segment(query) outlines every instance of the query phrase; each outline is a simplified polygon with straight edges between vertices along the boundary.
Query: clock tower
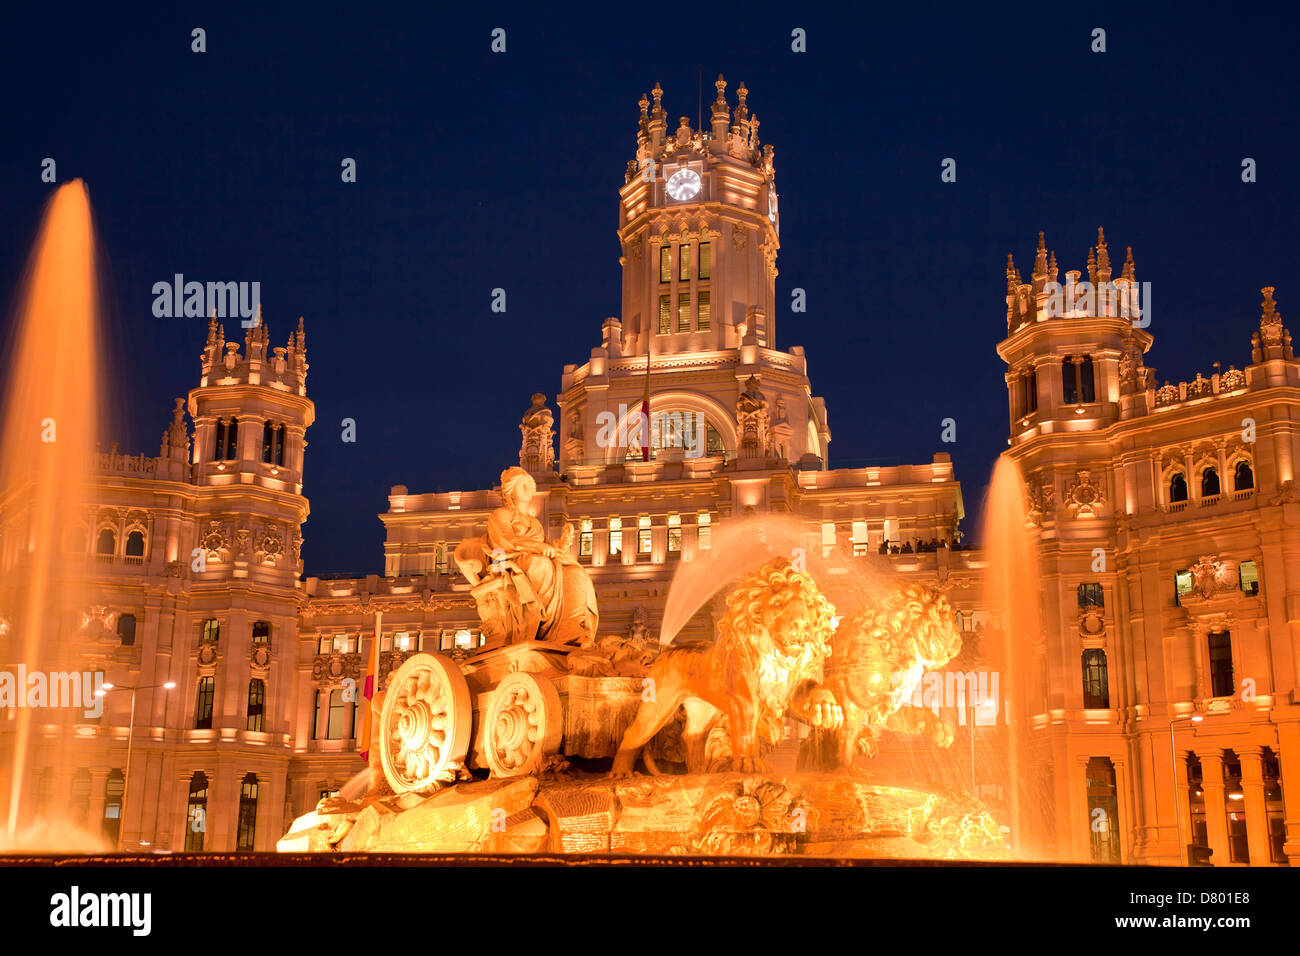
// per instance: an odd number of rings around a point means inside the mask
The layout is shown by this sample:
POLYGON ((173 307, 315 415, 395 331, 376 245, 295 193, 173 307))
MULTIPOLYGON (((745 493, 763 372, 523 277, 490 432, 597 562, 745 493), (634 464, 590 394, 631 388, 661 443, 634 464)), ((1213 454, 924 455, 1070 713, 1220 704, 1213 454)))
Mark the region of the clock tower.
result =
POLYGON ((667 354, 689 351, 737 348, 749 338, 758 346, 774 347, 774 286, 779 229, 772 146, 760 147, 758 117, 749 115, 746 87, 740 84, 734 115, 725 98, 726 81, 719 75, 709 130, 691 130, 688 117, 680 117, 676 130, 669 130, 659 85, 652 90, 653 103, 641 97, 636 159, 629 162, 620 196, 620 228, 623 274, 622 306, 624 355, 667 354))
POLYGON ((812 395, 803 348, 777 349, 775 335, 775 278, 780 224, 771 145, 760 145, 758 117, 750 113, 743 82, 733 111, 726 98, 726 81, 719 75, 708 129, 693 129, 687 116, 670 130, 660 85, 641 99, 635 158, 628 162, 618 197, 622 275, 621 316, 605 319, 601 343, 585 364, 565 366, 560 402, 560 472, 579 480, 594 480, 599 469, 641 459, 706 458, 716 463, 742 458, 746 468, 824 468, 830 435, 824 402, 812 395), (640 422, 648 403, 650 440, 642 444, 640 422))

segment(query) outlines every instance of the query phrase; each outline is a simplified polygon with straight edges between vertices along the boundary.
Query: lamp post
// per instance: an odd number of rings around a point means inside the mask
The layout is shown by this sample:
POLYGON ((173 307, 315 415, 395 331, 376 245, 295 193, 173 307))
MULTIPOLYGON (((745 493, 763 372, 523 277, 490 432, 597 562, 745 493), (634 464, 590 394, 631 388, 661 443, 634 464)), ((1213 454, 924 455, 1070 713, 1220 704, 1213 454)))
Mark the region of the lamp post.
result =
POLYGON ((134 720, 137 691, 149 689, 162 688, 169 691, 175 688, 175 682, 169 681, 160 684, 140 685, 116 685, 112 683, 105 683, 95 692, 99 696, 105 696, 108 691, 115 689, 130 690, 131 700, 126 761, 123 776, 123 790, 119 815, 119 831, 117 843, 118 850, 122 850, 125 825, 125 816, 133 739, 134 720))
POLYGON ((1174 734, 1174 724, 1183 721, 1198 723, 1203 720, 1203 716, 1198 714, 1173 717, 1169 722, 1169 728, 1171 747, 1171 768, 1173 772, 1173 784, 1178 847, 1180 862, 1182 862, 1187 851, 1183 839, 1178 794, 1177 755, 1174 734))

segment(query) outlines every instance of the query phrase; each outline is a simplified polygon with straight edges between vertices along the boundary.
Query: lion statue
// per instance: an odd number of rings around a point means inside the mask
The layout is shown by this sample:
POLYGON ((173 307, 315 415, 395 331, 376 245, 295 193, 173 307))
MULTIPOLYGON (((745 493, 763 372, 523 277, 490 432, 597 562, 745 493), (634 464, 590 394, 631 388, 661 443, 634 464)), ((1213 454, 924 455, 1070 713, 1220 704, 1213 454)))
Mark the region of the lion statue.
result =
POLYGON ((931 711, 908 703, 926 670, 944 666, 961 651, 962 641, 953 610, 944 596, 928 586, 904 582, 885 592, 882 598, 863 605, 840 621, 832 639, 832 657, 825 667, 825 685, 843 709, 843 721, 837 729, 820 729, 808 739, 799 764, 829 769, 850 767, 856 750, 874 757, 882 730, 908 735, 923 735, 942 748, 952 745, 953 728, 931 711))
POLYGON ((683 708, 686 717, 681 733, 688 771, 697 773, 706 763, 705 749, 710 730, 726 718, 734 770, 753 772, 766 769, 760 757, 760 743, 778 743, 787 714, 818 728, 836 728, 843 716, 833 696, 821 688, 823 660, 829 655, 834 609, 807 572, 796 570, 788 559, 776 557, 742 580, 726 599, 726 612, 718 624, 714 643, 667 648, 652 666, 646 679, 646 694, 617 751, 611 772, 615 776, 630 776, 641 749, 683 708))

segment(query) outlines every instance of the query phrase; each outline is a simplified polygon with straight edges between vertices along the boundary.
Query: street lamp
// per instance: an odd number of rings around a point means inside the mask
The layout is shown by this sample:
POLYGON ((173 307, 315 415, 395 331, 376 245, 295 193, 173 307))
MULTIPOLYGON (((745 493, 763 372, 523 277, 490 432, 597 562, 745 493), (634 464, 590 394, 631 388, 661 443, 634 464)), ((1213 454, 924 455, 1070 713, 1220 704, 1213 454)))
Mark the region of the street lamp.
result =
POLYGON ((131 690, 131 701, 126 762, 123 777, 123 790, 119 815, 118 849, 122 850, 127 796, 127 791, 131 761, 136 694, 140 690, 160 688, 169 691, 176 687, 175 681, 169 681, 160 684, 140 685, 116 685, 112 683, 105 683, 95 692, 97 696, 103 697, 112 689, 131 690))
MULTIPOLYGON (((1187 851, 1183 839, 1181 820, 1181 812, 1179 808, 1178 791, 1177 755, 1174 734, 1174 724, 1183 721, 1198 723, 1203 720, 1203 716, 1199 714, 1175 716, 1170 720, 1169 725, 1171 748, 1171 767, 1173 771, 1173 782, 1175 809, 1175 814, 1180 863, 1187 851)), ((1190 859, 1186 862, 1190 864, 1190 859)))

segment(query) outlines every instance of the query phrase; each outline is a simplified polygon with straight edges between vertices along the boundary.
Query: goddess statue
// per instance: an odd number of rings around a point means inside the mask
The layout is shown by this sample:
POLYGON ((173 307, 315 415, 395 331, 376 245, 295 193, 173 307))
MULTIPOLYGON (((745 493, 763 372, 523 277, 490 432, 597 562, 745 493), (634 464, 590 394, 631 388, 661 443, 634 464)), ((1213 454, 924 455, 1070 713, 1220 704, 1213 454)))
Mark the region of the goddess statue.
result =
POLYGON ((529 507, 537 489, 535 479, 524 469, 514 465, 501 473, 501 497, 504 503, 490 514, 485 535, 462 540, 454 555, 457 565, 471 585, 488 646, 534 640, 587 644, 596 637, 598 615, 595 591, 587 572, 570 553, 573 535, 572 523, 566 523, 558 543, 548 542, 541 524, 529 507))

